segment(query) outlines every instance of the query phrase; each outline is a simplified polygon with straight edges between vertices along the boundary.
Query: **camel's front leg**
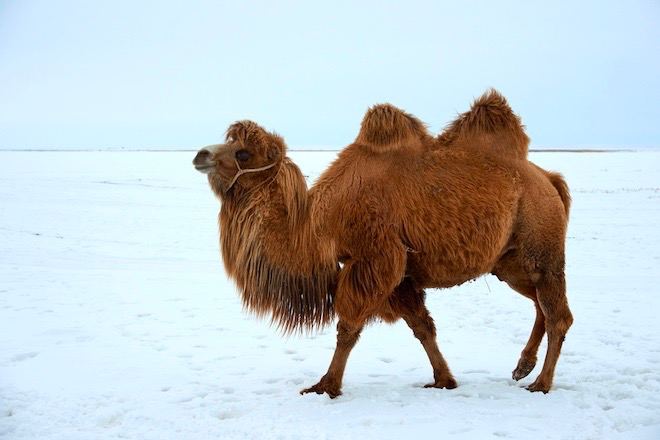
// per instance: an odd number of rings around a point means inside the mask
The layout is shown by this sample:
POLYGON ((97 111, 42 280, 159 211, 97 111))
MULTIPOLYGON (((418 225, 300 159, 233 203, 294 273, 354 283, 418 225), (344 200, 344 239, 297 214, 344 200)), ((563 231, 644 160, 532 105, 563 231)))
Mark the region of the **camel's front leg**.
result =
POLYGON ((424 303, 425 299, 424 291, 415 287, 410 279, 406 278, 397 288, 390 302, 393 309, 398 312, 412 330, 415 337, 419 340, 427 354, 433 369, 434 382, 426 385, 425 388, 443 388, 452 389, 457 387, 457 383, 439 349, 436 339, 436 329, 429 312, 424 303))
MULTIPOLYGON (((394 239, 386 240, 382 238, 383 246, 378 248, 378 254, 366 256, 362 259, 353 259, 346 261, 338 277, 337 291, 335 297, 335 310, 340 319, 337 328, 337 346, 331 363, 327 372, 316 385, 300 392, 303 393, 315 392, 319 394, 326 393, 333 398, 341 394, 342 380, 348 357, 356 343, 365 324, 374 313, 388 298, 402 279, 405 269, 405 260, 406 249, 394 239)), ((365 243, 371 243, 378 240, 369 240, 365 243)))
POLYGON ((443 388, 452 389, 457 387, 457 383, 450 371, 448 366, 438 347, 436 339, 435 328, 433 322, 427 310, 423 310, 419 315, 404 316, 404 319, 412 330, 415 336, 421 343, 430 361, 433 368, 434 382, 425 385, 425 388, 443 388))
POLYGON ((318 383, 311 387, 303 390, 299 393, 304 394, 314 392, 318 394, 327 393, 332 399, 342 394, 341 393, 342 380, 349 355, 360 336, 363 326, 355 327, 351 326, 347 322, 340 320, 337 326, 337 345, 331 363, 327 372, 318 383))

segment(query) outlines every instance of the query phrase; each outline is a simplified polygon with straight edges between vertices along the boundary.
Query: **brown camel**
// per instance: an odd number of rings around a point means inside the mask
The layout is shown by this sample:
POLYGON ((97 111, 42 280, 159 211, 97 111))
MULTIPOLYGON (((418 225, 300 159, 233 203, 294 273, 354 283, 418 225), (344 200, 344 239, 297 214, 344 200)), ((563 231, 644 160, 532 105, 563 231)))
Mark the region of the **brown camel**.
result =
POLYGON ((224 143, 200 149, 193 163, 199 171, 207 173, 211 188, 223 203, 219 215, 221 252, 227 273, 236 281, 246 308, 260 315, 268 314, 285 331, 318 328, 338 316, 337 347, 327 372, 316 385, 302 391, 339 396, 347 359, 365 324, 378 318, 391 323, 403 317, 423 346, 432 364, 434 380, 428 387, 451 388, 458 386, 437 346, 435 325, 425 305, 425 288, 447 288, 491 272, 536 304, 536 322, 512 376, 518 381, 533 370, 540 341, 547 331, 548 347, 542 372, 527 390, 549 392, 564 337, 573 320, 565 295, 564 246, 570 200, 567 185, 559 174, 546 172, 527 160, 528 139, 519 120, 499 93, 490 90, 435 139, 417 118, 388 104, 375 106, 367 111, 355 142, 344 149, 309 191, 298 167, 286 155, 284 139, 247 120, 230 125, 224 143))

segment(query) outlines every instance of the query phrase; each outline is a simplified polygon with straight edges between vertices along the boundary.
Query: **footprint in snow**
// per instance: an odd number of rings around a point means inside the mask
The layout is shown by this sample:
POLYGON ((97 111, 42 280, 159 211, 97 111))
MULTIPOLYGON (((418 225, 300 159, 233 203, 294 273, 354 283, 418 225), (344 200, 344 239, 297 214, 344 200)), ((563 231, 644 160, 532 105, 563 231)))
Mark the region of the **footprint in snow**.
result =
POLYGON ((253 393, 259 395, 270 395, 275 394, 279 391, 276 389, 271 389, 263 389, 254 391, 253 393))
POLYGON ((27 353, 22 353, 15 356, 11 358, 11 361, 15 362, 19 362, 36 357, 40 353, 36 352, 25 352, 27 353))
POLYGON ((189 395, 185 397, 183 397, 177 400, 178 403, 187 403, 192 401, 198 398, 203 399, 207 397, 208 393, 204 392, 200 392, 193 395, 189 395))
POLYGON ((469 370, 465 370, 464 373, 467 374, 486 374, 491 373, 487 370, 481 369, 473 369, 469 370))
POLYGON ((238 411, 234 409, 230 409, 228 410, 222 411, 218 414, 218 418, 222 420, 237 418, 241 417, 241 413, 238 411))

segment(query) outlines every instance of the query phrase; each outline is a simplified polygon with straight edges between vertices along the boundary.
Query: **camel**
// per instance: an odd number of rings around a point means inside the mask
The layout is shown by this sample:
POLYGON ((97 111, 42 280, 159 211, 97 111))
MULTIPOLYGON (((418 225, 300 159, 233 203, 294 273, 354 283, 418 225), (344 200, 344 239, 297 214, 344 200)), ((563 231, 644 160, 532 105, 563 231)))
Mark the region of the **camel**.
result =
POLYGON ((536 318, 528 341, 511 376, 518 381, 534 370, 540 341, 547 332, 548 344, 542 371, 526 389, 546 393, 551 389, 556 364, 564 338, 573 321, 566 297, 564 247, 570 202, 568 187, 560 174, 547 172, 527 160, 528 139, 520 120, 500 93, 490 89, 435 138, 419 119, 387 103, 374 106, 366 112, 355 141, 344 149, 309 190, 300 169, 287 157, 284 139, 251 121, 238 121, 228 128, 224 143, 201 148, 192 162, 197 170, 206 174, 212 190, 222 202, 219 217, 222 260, 229 276, 235 280, 246 308, 260 316, 267 315, 285 332, 319 329, 338 318, 336 349, 328 369, 318 383, 300 392, 340 396, 346 362, 365 325, 379 319, 391 324, 402 317, 426 351, 432 367, 434 380, 425 387, 453 389, 458 385, 438 347, 434 322, 425 304, 425 289, 453 287, 490 272, 535 304, 536 318))

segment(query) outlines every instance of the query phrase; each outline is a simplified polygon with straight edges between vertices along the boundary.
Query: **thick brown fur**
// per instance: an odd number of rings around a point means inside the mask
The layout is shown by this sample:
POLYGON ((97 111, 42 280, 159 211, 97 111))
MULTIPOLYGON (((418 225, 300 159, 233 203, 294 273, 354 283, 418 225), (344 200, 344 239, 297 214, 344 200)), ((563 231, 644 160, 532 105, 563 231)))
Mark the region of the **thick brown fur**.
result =
POLYGON ((425 125, 417 118, 389 104, 380 104, 372 107, 368 110, 361 124, 361 128, 354 144, 361 144, 372 152, 377 153, 400 150, 415 150, 420 148, 424 141, 428 137, 425 125))
POLYGON ((243 176, 229 194, 222 193, 223 178, 221 174, 209 174, 211 184, 223 201, 219 217, 221 235, 220 239, 223 259, 227 273, 237 282, 245 307, 261 316, 270 314, 274 323, 286 332, 315 328, 329 323, 334 316, 332 298, 338 267, 332 248, 310 247, 309 244, 317 241, 310 220, 310 206, 306 182, 298 167, 287 158, 285 144, 279 136, 266 132, 251 121, 242 121, 231 126, 227 133, 226 144, 239 149, 249 146, 254 153, 252 160, 278 161, 277 167, 258 176, 243 176), (250 183, 258 182, 246 189, 250 183))
POLYGON ((379 318, 391 323, 403 317, 425 349, 433 368, 434 380, 430 387, 453 388, 457 385, 437 345, 435 326, 424 304, 425 287, 451 287, 487 273, 494 274, 534 302, 537 318, 530 338, 513 373, 515 380, 526 376, 534 367, 541 338, 548 333, 548 350, 542 372, 529 390, 547 392, 550 388, 561 344, 573 320, 565 297, 564 246, 570 198, 566 184, 559 174, 548 172, 526 160, 527 138, 518 117, 511 112, 502 96, 491 90, 438 137, 433 139, 418 119, 386 103, 368 110, 355 142, 344 149, 308 192, 299 169, 287 158, 282 138, 245 121, 229 128, 226 145, 199 153, 194 164, 215 166, 208 179, 222 201, 220 220, 223 260, 231 277, 236 280, 248 308, 260 314, 269 313, 286 331, 328 324, 334 312, 339 317, 337 347, 328 371, 317 384, 303 391, 339 395, 346 361, 365 324, 379 318), (227 183, 237 171, 233 158, 241 149, 249 149, 252 158, 240 167, 258 169, 276 160, 278 167, 239 177, 236 185, 227 191, 227 183))
POLYGON ((560 173, 546 171, 541 169, 545 174, 557 191, 562 201, 565 211, 567 219, 568 218, 572 201, 569 189, 567 184, 563 177, 560 173))
POLYGON ((520 159, 526 159, 528 150, 529 140, 519 117, 513 112, 505 98, 495 89, 491 89, 473 102, 470 111, 461 114, 450 124, 438 138, 440 144, 456 148, 497 154, 503 156, 520 159))

